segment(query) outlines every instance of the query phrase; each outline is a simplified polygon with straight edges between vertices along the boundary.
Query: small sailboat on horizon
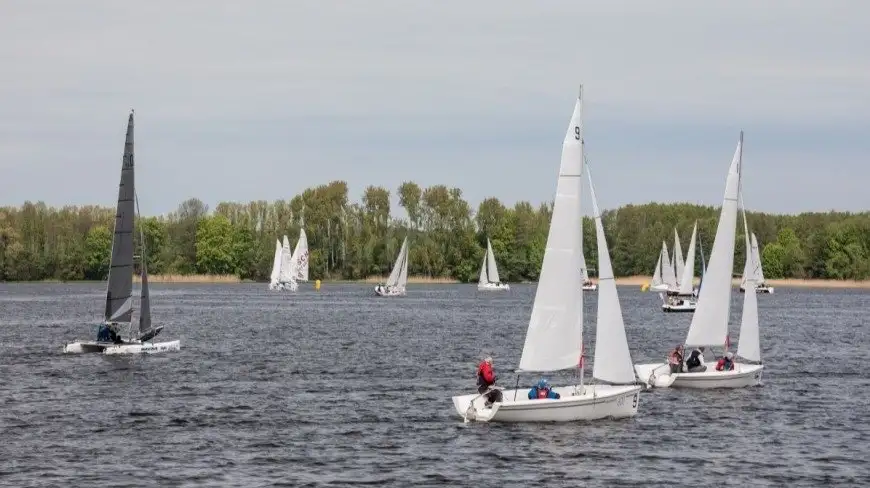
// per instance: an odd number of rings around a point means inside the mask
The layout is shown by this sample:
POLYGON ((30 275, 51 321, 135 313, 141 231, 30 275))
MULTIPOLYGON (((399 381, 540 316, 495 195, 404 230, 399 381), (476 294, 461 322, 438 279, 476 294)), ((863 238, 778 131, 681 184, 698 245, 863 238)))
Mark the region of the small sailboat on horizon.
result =
MULTIPOLYGON (((694 267, 697 232, 697 221, 694 226, 689 246, 685 263, 680 264, 682 273, 680 278, 677 292, 672 294, 669 292, 662 305, 663 312, 694 312, 697 304, 697 291, 693 288, 694 280, 694 267)), ((675 252, 677 256, 681 251, 679 247, 679 239, 675 230, 675 235, 676 239, 675 252)), ((681 263, 681 258, 676 262, 681 263)))
POLYGON ((133 322, 134 217, 138 212, 137 195, 135 187, 134 142, 134 114, 131 110, 128 121, 119 187, 106 296, 104 321, 99 327, 96 341, 75 341, 64 346, 63 353, 88 353, 121 354, 156 353, 180 350, 180 340, 158 343, 152 341, 163 329, 164 325, 154 326, 152 322, 144 235, 140 227, 141 256, 140 260, 141 274, 139 323, 133 322), (128 327, 127 339, 123 339, 124 326, 128 327))
POLYGON ((406 289, 408 270, 408 256, 409 252, 407 235, 400 249, 399 253, 388 278, 386 284, 379 283, 374 290, 376 295, 382 297, 404 296, 406 293, 406 289))
POLYGON ((479 277, 478 290, 484 291, 510 290, 509 283, 504 283, 500 281, 498 270, 490 240, 491 239, 487 238, 487 248, 483 260, 479 277))
POLYGON ((300 236, 293 251, 290 248, 288 237, 284 234, 283 241, 276 241, 276 248, 270 280, 269 290, 279 290, 297 291, 299 282, 308 282, 309 270, 308 260, 309 254, 307 236, 303 227, 300 231, 300 236))

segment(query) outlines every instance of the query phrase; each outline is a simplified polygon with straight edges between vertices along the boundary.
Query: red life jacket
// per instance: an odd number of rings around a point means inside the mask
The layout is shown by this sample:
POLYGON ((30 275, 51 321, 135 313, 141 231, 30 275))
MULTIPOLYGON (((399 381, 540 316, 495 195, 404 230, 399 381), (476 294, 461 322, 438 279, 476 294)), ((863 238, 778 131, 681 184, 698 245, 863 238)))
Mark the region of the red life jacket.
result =
POLYGON ((549 389, 543 389, 539 388, 538 390, 537 388, 537 398, 539 399, 543 399, 548 398, 549 393, 549 389))

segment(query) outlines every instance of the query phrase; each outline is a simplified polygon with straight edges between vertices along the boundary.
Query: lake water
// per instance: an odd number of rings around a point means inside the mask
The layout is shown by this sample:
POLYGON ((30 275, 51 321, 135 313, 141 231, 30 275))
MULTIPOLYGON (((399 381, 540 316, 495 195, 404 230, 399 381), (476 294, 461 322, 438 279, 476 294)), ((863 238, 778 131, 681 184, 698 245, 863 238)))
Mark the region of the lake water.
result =
MULTIPOLYGON (((451 395, 474 391, 475 367, 484 352, 492 352, 502 383, 513 384, 534 294, 534 285, 513 285, 510 293, 478 293, 474 285, 410 285, 407 298, 375 299, 370 286, 326 283, 318 293, 308 284, 295 294, 266 291, 264 284, 218 285, 153 285, 154 322, 167 325, 160 339, 181 339, 181 352, 128 358, 61 354, 64 342, 93 337, 103 309, 105 284, 0 284, 0 486, 475 486, 710 486, 726 482, 736 486, 870 485, 870 383, 864 370, 870 360, 868 322, 870 295, 866 291, 777 289, 777 295, 758 295, 765 383, 758 388, 710 391, 667 389, 642 392, 638 416, 631 419, 565 424, 464 424, 452 408, 451 395)), ((619 287, 634 361, 662 361, 668 350, 685 339, 691 314, 662 314, 657 296, 634 287, 619 287)), ((586 341, 591 365, 595 294, 586 292, 586 341)), ((732 323, 739 324, 741 295, 734 290, 732 323)), ((524 376, 524 386, 538 379, 524 376)))

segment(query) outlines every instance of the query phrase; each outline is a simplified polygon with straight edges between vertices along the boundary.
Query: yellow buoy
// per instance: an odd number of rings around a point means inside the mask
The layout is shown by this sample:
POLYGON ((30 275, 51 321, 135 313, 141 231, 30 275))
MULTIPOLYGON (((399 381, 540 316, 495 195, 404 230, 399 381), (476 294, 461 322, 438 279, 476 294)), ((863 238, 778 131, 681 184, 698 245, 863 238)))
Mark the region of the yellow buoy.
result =
POLYGON ((315 288, 315 290, 319 291, 321 287, 321 281, 319 280, 315 280, 314 286, 315 288))
POLYGON ((650 284, 648 283, 644 284, 643 284, 641 288, 641 291, 645 292, 649 290, 650 286, 650 284))

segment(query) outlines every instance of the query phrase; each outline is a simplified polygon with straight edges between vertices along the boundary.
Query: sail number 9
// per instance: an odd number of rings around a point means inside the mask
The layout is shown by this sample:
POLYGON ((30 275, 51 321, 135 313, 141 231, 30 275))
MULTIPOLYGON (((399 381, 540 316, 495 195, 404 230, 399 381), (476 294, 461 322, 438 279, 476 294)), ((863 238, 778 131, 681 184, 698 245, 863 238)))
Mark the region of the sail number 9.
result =
POLYGON ((574 129, 575 136, 575 140, 580 140, 581 138, 580 132, 580 128, 579 126, 575 126, 575 131, 574 129))

